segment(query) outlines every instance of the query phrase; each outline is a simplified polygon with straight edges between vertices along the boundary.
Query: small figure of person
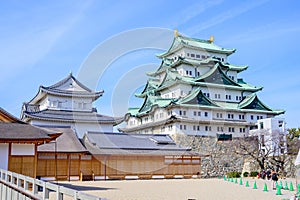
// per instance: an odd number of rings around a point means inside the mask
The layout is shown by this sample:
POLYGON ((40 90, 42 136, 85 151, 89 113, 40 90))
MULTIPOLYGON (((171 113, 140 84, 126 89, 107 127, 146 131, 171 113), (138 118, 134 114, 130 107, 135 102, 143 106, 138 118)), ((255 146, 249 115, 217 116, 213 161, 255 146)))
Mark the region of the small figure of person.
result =
POLYGON ((271 170, 269 168, 266 173, 267 179, 270 180, 271 178, 271 170))
POLYGON ((271 174, 271 176, 273 183, 273 187, 274 191, 276 188, 276 184, 278 180, 278 173, 277 175, 276 171, 273 170, 271 174))
POLYGON ((261 173, 261 178, 264 179, 265 179, 266 175, 266 173, 264 169, 261 173))

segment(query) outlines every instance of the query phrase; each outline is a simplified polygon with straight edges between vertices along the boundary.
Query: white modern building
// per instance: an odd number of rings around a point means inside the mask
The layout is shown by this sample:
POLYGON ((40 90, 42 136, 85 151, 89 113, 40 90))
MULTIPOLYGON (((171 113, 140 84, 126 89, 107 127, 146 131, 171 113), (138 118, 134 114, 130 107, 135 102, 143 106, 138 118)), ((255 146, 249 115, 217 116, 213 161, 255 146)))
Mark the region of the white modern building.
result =
POLYGON ((286 138, 287 132, 285 120, 282 118, 267 118, 265 119, 261 119, 257 121, 256 126, 257 124, 256 129, 250 130, 249 132, 249 136, 257 136, 259 141, 259 147, 265 155, 272 156, 276 156, 287 153, 287 143, 286 138))
POLYGON ((113 126, 121 122, 122 119, 99 114, 93 106, 93 102, 103 95, 104 90, 95 92, 90 89, 77 80, 71 73, 69 76, 55 84, 48 87, 40 86, 39 91, 33 99, 23 104, 21 115, 22 120, 36 126, 57 127, 70 127, 76 130, 77 136, 81 139, 86 131, 106 132, 113 132, 113 126))
POLYGON ((237 137, 246 136, 250 129, 259 119, 272 118, 277 115, 284 113, 284 110, 278 110, 270 108, 259 99, 257 92, 262 90, 262 87, 254 86, 246 82, 240 77, 240 73, 249 67, 230 64, 227 58, 237 50, 231 49, 221 47, 215 44, 213 36, 208 40, 203 40, 184 36, 175 31, 173 42, 168 50, 157 57, 162 60, 160 65, 156 71, 148 73, 149 78, 143 91, 135 96, 145 99, 144 102, 139 108, 130 108, 125 117, 126 126, 119 130, 130 133, 157 134, 175 134, 180 133, 190 135, 216 136, 220 139, 229 139, 233 137, 237 137))

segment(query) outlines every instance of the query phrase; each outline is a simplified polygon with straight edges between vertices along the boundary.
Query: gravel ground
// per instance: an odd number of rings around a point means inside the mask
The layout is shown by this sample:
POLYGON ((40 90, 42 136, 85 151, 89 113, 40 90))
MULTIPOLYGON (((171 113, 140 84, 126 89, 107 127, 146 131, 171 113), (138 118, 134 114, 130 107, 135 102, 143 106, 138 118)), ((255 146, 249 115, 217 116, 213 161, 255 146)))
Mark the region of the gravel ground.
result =
MULTIPOLYGON (((98 181, 76 182, 61 182, 58 184, 68 187, 109 200, 186 200, 190 199, 197 200, 216 200, 220 199, 225 200, 276 200, 289 199, 296 193, 286 190, 281 189, 282 195, 276 195, 276 190, 272 190, 272 181, 261 180, 246 178, 248 179, 243 179, 243 185, 240 185, 240 180, 236 179, 238 183, 226 181, 222 179, 179 179, 157 180, 133 180, 111 181, 98 181), (268 190, 267 192, 263 191, 265 182, 268 190), (253 189, 254 181, 257 183, 257 189, 253 189), (247 180, 249 183, 250 187, 244 186, 247 180)), ((291 180, 296 191, 296 184, 294 179, 281 180, 284 187, 287 180, 289 187, 291 180)), ((51 194, 49 199, 54 199, 55 195, 51 194)))

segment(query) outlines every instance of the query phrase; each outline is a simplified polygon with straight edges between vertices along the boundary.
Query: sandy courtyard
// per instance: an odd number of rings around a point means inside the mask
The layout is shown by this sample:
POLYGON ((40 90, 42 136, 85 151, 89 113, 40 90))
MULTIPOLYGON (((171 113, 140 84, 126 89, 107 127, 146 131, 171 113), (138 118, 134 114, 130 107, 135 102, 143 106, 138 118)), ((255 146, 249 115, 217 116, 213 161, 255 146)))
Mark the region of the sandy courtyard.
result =
MULTIPOLYGON (((60 182, 61 185, 75 189, 90 194, 98 196, 105 199, 114 200, 186 200, 191 199, 200 200, 216 200, 220 199, 225 200, 266 200, 289 199, 296 192, 292 192, 285 190, 281 190, 283 195, 276 195, 276 191, 272 190, 272 185, 271 181, 267 181, 252 179, 243 179, 243 185, 238 184, 226 181, 222 179, 173 179, 171 180, 138 180, 116 181, 104 181, 72 182, 60 182), (264 192, 263 189, 264 183, 267 183, 268 192, 264 192), (253 189, 254 180, 256 180, 258 189, 253 189), (249 180, 250 187, 245 187, 245 181, 249 180)), ((296 191, 295 180, 293 180, 294 188, 296 191)), ((285 180, 283 180, 283 187, 285 184, 285 180)), ((288 180, 288 185, 290 185, 290 180, 288 180)))

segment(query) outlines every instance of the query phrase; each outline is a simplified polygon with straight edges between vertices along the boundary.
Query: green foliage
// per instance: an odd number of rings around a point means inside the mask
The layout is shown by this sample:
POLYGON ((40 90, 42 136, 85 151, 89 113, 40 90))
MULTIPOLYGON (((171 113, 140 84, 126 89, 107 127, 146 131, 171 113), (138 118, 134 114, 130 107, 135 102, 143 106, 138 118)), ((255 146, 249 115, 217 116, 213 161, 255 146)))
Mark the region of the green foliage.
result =
POLYGON ((250 173, 250 177, 256 177, 258 174, 258 172, 256 171, 251 171, 250 173))
POLYGON ((295 129, 297 128, 290 128, 292 129, 288 129, 288 139, 293 140, 294 139, 298 139, 300 135, 300 128, 295 129))
POLYGON ((240 178, 241 176, 241 172, 228 172, 227 175, 228 177, 233 178, 240 178))
POLYGON ((249 172, 244 172, 243 175, 243 177, 248 177, 249 176, 249 172))

